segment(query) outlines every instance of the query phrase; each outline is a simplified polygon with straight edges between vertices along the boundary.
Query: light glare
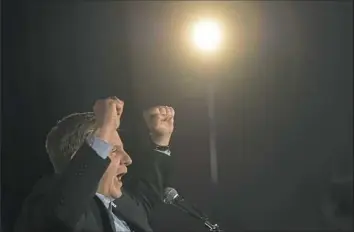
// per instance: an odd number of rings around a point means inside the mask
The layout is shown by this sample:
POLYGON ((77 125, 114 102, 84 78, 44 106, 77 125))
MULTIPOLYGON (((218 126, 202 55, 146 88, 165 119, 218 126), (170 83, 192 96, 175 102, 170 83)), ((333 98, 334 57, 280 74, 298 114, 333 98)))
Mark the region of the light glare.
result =
POLYGON ((217 49, 221 41, 221 31, 219 26, 216 22, 212 21, 200 21, 194 25, 193 32, 193 40, 196 46, 200 49, 206 51, 212 51, 217 49))

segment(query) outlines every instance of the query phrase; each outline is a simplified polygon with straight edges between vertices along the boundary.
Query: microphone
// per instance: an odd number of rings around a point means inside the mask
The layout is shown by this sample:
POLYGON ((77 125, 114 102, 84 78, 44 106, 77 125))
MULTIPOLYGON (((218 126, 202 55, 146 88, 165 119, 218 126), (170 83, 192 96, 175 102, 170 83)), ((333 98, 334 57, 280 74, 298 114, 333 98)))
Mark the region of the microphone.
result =
POLYGON ((183 197, 179 195, 176 189, 169 187, 167 187, 166 189, 165 187, 163 201, 166 204, 170 204, 178 208, 193 217, 202 221, 203 221, 204 225, 209 229, 209 231, 217 232, 221 232, 222 231, 217 224, 212 224, 209 220, 207 216, 197 209, 192 205, 185 201, 183 197))

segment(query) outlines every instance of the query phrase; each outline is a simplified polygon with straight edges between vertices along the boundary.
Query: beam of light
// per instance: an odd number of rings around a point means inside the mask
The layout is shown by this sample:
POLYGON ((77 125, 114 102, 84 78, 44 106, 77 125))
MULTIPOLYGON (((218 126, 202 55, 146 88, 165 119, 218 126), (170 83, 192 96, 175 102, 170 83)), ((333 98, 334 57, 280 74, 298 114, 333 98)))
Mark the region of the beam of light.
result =
POLYGON ((221 40, 221 31, 220 27, 217 22, 210 20, 203 20, 198 22, 194 25, 192 35, 194 44, 201 50, 209 52, 209 51, 213 51, 217 49, 219 47, 221 40))

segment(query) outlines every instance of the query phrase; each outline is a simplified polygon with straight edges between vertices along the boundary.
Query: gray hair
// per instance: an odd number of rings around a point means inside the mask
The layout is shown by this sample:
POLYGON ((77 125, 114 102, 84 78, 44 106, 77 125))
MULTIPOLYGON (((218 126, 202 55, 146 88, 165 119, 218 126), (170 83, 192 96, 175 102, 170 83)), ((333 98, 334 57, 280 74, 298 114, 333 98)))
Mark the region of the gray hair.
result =
POLYGON ((85 112, 83 113, 76 113, 66 116, 57 123, 56 126, 51 129, 47 136, 45 146, 51 162, 53 164, 55 172, 59 173, 63 171, 80 148, 83 144, 88 136, 93 133, 96 129, 96 120, 95 116, 93 112, 85 112))

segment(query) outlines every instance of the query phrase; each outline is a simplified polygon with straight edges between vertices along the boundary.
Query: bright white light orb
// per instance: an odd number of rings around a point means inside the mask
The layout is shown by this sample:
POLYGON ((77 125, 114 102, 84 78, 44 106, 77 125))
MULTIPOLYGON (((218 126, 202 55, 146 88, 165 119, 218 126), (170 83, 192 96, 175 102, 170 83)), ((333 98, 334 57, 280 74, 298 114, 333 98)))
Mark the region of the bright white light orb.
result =
POLYGON ((216 50, 219 46, 221 41, 221 31, 220 27, 217 22, 210 20, 205 20, 197 22, 194 26, 192 34, 194 44, 200 49, 204 51, 212 51, 216 50))

